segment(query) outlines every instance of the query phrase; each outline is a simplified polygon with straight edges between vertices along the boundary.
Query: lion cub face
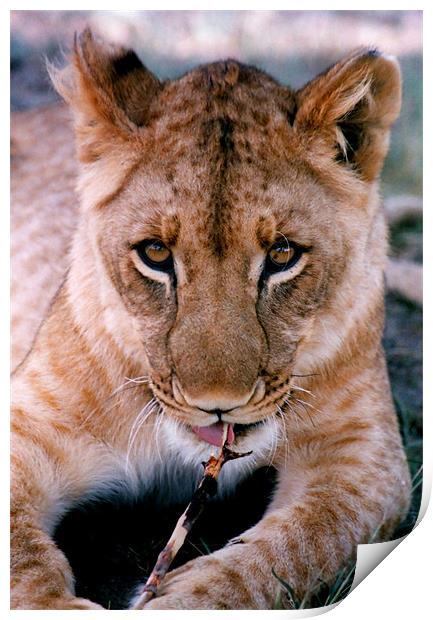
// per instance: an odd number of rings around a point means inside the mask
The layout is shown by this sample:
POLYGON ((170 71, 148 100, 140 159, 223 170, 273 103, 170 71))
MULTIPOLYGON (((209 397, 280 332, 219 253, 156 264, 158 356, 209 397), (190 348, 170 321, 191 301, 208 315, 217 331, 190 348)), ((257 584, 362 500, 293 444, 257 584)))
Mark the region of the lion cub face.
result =
POLYGON ((73 68, 54 77, 57 87, 75 109, 78 153, 83 166, 80 186, 83 199, 83 217, 92 236, 93 250, 100 255, 109 286, 119 294, 142 346, 152 391, 169 415, 191 427, 210 425, 220 420, 245 425, 267 420, 284 404, 300 351, 307 349, 319 316, 348 312, 339 298, 343 284, 361 273, 364 265, 379 268, 386 244, 376 244, 373 222, 377 219, 373 190, 386 148, 387 131, 399 108, 398 71, 394 62, 371 53, 352 56, 296 93, 279 85, 264 73, 229 60, 198 68, 177 81, 162 84, 144 68, 132 52, 100 46, 87 31, 76 46, 73 68))

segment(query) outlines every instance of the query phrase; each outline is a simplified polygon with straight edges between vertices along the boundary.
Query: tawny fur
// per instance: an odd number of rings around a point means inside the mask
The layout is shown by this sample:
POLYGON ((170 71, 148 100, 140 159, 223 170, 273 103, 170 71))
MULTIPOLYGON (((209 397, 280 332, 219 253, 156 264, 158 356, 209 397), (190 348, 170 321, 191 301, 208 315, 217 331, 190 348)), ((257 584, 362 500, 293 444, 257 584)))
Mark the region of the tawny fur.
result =
POLYGON ((266 74, 231 60, 197 68, 179 80, 161 83, 144 68, 132 52, 99 44, 87 30, 76 42, 70 67, 53 74, 55 85, 72 108, 76 135, 80 213, 73 239, 74 203, 70 189, 74 171, 63 109, 16 116, 13 198, 16 204, 16 297, 14 349, 17 361, 24 355, 40 311, 50 307, 30 351, 14 373, 12 432, 12 607, 24 609, 96 609, 98 605, 75 597, 70 566, 49 536, 65 510, 82 497, 120 486, 132 494, 157 477, 162 485, 168 470, 197 472, 209 448, 189 428, 216 422, 215 408, 227 409, 222 419, 235 423, 265 422, 237 440, 234 448, 254 451, 221 480, 227 488, 255 467, 272 462, 278 471, 278 484, 270 506, 260 522, 223 549, 190 562, 168 575, 157 598, 145 608, 267 609, 273 606, 279 586, 271 570, 289 583, 299 598, 322 581, 330 582, 355 554, 357 544, 389 538, 409 506, 410 482, 391 398, 381 339, 383 324, 383 272, 386 260, 386 229, 377 191, 377 180, 387 148, 389 129, 400 107, 400 75, 396 60, 362 50, 296 92, 279 85, 266 74), (280 234, 309 249, 291 270, 260 281, 265 252, 280 234), (176 264, 176 281, 141 265, 132 247, 144 239, 161 239, 171 248, 176 264), (51 282, 44 280, 43 269, 50 264, 60 271, 71 265, 51 306, 51 282), (32 291, 34 308, 22 304, 32 291))

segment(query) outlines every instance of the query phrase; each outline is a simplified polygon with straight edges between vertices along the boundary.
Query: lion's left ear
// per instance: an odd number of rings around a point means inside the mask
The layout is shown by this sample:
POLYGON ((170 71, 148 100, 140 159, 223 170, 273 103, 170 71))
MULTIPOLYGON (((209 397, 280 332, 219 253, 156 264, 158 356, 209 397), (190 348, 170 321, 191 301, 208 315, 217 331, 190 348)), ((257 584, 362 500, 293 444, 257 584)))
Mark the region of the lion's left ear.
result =
POLYGON ((395 58, 381 54, 374 50, 359 52, 341 61, 314 79, 296 93, 298 110, 294 122, 295 131, 309 133, 309 139, 320 136, 334 147, 335 159, 350 165, 357 170, 364 180, 371 181, 379 174, 388 148, 389 136, 389 129, 398 116, 401 104, 401 76, 398 62, 395 58))

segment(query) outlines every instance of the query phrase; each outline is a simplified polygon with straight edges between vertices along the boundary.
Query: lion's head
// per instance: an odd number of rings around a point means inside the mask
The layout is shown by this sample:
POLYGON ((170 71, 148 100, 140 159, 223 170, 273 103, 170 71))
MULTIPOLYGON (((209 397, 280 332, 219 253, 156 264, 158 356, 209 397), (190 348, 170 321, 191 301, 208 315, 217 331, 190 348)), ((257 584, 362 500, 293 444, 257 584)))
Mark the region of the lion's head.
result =
POLYGON ((328 372, 330 366, 380 338, 382 271, 386 247, 383 221, 378 211, 375 185, 387 147, 388 132, 399 111, 400 81, 397 62, 370 50, 354 54, 296 92, 281 85, 261 71, 231 60, 202 66, 173 81, 161 82, 144 67, 133 52, 100 44, 88 30, 77 40, 71 66, 53 74, 55 85, 74 110, 82 203, 82 219, 74 248, 74 259, 89 269, 99 269, 102 297, 116 296, 124 318, 110 321, 112 333, 124 333, 131 353, 141 358, 153 392, 170 419, 179 421, 192 441, 218 442, 220 419, 231 424, 238 441, 274 421, 288 401, 294 376, 328 372), (369 323, 370 342, 360 342, 359 330, 369 323))

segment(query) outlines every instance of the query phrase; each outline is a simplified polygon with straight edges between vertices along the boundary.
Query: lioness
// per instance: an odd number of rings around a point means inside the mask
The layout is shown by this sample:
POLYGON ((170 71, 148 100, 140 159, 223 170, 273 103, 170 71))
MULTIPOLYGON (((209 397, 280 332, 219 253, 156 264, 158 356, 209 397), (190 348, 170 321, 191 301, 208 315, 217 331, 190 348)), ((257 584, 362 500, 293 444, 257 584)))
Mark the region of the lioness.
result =
MULTIPOLYGON (((387 248, 385 222, 378 197, 378 178, 387 149, 389 130, 400 108, 400 74, 397 61, 370 49, 352 54, 296 92, 281 85, 260 70, 229 60, 198 67, 176 81, 159 82, 131 51, 102 44, 87 30, 76 41, 70 66, 52 72, 53 83, 73 110, 79 171, 80 216, 71 248, 69 269, 28 354, 16 370, 13 381, 12 502, 12 607, 24 609, 95 609, 100 605, 74 596, 74 579, 66 558, 52 540, 52 532, 66 510, 83 498, 121 486, 133 493, 175 477, 188 490, 201 473, 201 463, 221 441, 222 423, 229 423, 229 440, 235 450, 253 454, 228 464, 220 476, 223 492, 256 468, 271 463, 278 469, 278 485, 263 519, 217 552, 197 558, 168 574, 156 599, 145 606, 152 609, 271 609, 280 586, 272 571, 288 583, 300 599, 321 580, 329 583, 356 552, 357 544, 389 538, 409 507, 410 482, 391 398, 381 339, 383 323, 383 271, 387 248)), ((52 170, 41 162, 36 191, 25 194, 24 176, 16 181, 22 205, 38 204, 34 222, 50 213, 50 224, 55 225, 57 202, 44 193, 52 170)), ((49 165, 51 139, 63 147, 56 111, 45 114, 43 136, 35 116, 24 140, 44 142, 49 165)), ((60 242, 44 238, 54 257, 64 254, 68 232, 60 225, 60 242)), ((54 174, 70 178, 70 163, 66 157, 54 174)), ((28 274, 47 259, 48 250, 30 265, 28 274)), ((58 201, 73 205, 69 191, 58 201)))

